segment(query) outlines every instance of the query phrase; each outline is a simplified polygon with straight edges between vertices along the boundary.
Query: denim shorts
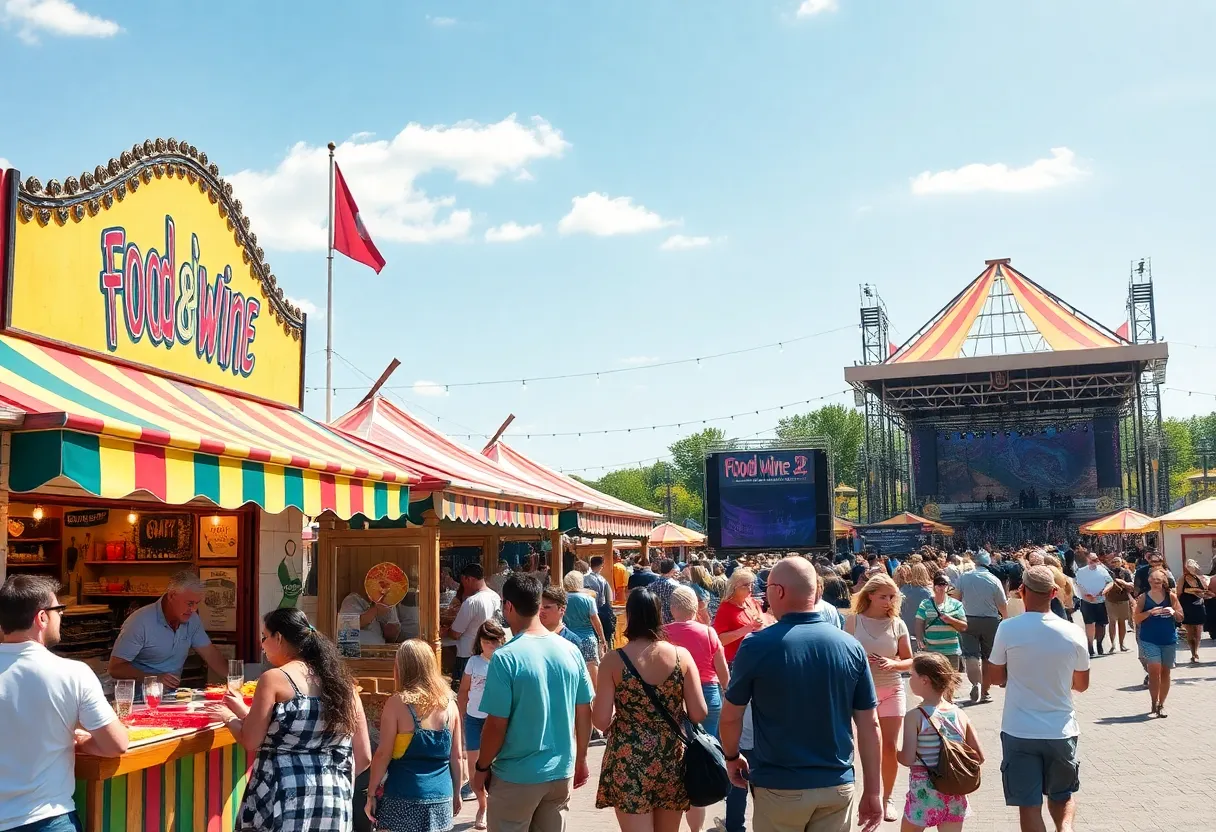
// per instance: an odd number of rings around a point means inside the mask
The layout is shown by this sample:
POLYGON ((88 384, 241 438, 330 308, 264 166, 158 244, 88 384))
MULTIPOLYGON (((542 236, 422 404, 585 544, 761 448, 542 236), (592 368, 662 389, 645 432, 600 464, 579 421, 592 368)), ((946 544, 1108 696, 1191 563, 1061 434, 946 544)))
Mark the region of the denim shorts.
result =
POLYGON ((81 832, 81 827, 76 811, 66 814, 56 816, 13 828, 8 832, 81 832))
POLYGON ((466 714, 463 721, 465 746, 467 751, 475 751, 480 749, 482 732, 485 722, 485 718, 479 718, 466 714))
POLYGON ((1156 664, 1168 669, 1174 668, 1176 663, 1177 644, 1163 645, 1157 645, 1140 640, 1139 645, 1139 656, 1148 664, 1156 664))

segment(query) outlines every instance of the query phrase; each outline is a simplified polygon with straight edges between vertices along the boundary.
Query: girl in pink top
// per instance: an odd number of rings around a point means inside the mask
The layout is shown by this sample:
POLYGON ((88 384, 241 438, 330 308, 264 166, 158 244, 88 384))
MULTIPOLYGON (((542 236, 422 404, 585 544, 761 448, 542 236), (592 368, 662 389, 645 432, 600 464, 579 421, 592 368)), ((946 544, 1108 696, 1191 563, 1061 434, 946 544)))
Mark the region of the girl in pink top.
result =
MULTIPOLYGON (((683 585, 673 591, 670 604, 673 622, 664 626, 664 637, 668 642, 688 650, 695 662, 709 713, 701 727, 717 738, 722 699, 721 692, 729 683, 729 671, 722 644, 716 630, 695 620, 700 606, 698 596, 689 586, 683 585)), ((691 807, 686 814, 690 832, 700 832, 704 823, 705 807, 691 807)))

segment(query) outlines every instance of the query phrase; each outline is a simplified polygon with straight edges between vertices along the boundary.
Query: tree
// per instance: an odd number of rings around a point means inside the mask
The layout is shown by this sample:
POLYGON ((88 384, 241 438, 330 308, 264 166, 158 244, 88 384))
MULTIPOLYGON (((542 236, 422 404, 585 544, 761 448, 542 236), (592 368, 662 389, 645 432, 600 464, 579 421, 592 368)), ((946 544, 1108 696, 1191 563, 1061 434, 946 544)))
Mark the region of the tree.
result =
POLYGON ((703 497, 705 490, 705 456, 709 446, 725 444, 726 436, 722 430, 715 428, 708 428, 679 440, 668 447, 672 457, 672 463, 679 481, 686 489, 689 494, 703 497))
POLYGON ((831 457, 834 474, 838 481, 858 488, 856 465, 858 453, 864 441, 865 419, 861 412, 853 408, 838 404, 829 404, 808 413, 789 416, 779 420, 776 429, 776 436, 783 441, 796 441, 817 438, 827 438, 831 440, 831 457))
POLYGON ((650 469, 640 467, 621 469, 609 472, 597 481, 580 480, 596 490, 641 508, 653 511, 661 510, 653 495, 653 487, 650 482, 650 469))
POLYGON ((1166 418, 1162 424, 1169 466, 1170 492, 1172 496, 1186 496, 1190 490, 1189 482, 1185 479, 1195 467, 1196 457, 1192 433, 1192 420, 1186 421, 1174 418, 1166 418))

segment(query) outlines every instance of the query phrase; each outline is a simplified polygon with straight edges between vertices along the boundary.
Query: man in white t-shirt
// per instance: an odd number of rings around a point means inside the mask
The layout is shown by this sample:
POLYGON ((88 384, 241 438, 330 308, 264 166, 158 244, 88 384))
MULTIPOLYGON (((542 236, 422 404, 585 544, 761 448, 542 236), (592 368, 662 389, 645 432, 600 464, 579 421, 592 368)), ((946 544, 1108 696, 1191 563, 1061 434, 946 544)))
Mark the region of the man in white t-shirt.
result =
MULTIPOLYGON (((1101 655, 1104 651, 1104 643, 1108 622, 1108 617, 1105 602, 1105 595, 1113 586, 1113 578, 1107 568, 1101 564, 1099 556, 1092 552, 1088 552, 1086 565, 1077 569, 1075 581, 1080 593, 1080 606, 1083 620, 1085 624, 1089 656, 1094 657, 1095 638, 1097 643, 1097 653, 1101 655)), ((1078 552, 1084 551, 1078 546, 1078 552)))
POLYGON ((1078 727, 1071 692, 1084 692, 1089 687, 1089 656, 1084 639, 1074 625, 1049 611, 1056 590, 1052 569, 1043 565, 1028 568, 1023 577, 1023 598, 1027 612, 999 624, 990 656, 989 675, 991 684, 1007 687, 1002 722, 1002 776, 1006 805, 1018 807, 1022 832, 1044 830, 1041 810, 1044 794, 1056 829, 1071 832, 1075 805, 1074 794, 1079 790, 1078 727))
POLYGON ((71 832, 80 828, 73 797, 76 783, 74 769, 76 751, 100 757, 117 757, 128 748, 128 733, 104 697, 100 681, 85 664, 57 656, 47 649, 59 643, 63 607, 57 599, 58 583, 47 577, 22 574, 10 576, 0 589, 0 629, 4 637, 0 649, 0 725, 4 726, 0 751, 0 830, 12 830, 28 826, 40 832, 71 832))
POLYGON ((478 631, 483 623, 498 614, 501 608, 501 597, 486 585, 483 568, 480 563, 470 563, 461 570, 461 582, 465 597, 455 619, 445 635, 457 641, 457 660, 452 677, 455 683, 462 677, 465 665, 473 653, 478 631))

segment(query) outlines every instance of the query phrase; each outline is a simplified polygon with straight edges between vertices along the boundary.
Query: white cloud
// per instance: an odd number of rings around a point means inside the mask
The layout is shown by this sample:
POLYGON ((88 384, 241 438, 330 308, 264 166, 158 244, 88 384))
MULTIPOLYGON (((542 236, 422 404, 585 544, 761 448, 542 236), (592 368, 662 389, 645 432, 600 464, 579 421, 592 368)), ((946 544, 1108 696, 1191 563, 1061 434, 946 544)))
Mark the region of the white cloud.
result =
POLYGON ((68 0, 4 0, 0 10, 0 19, 8 25, 16 25, 19 38, 29 44, 37 44, 40 34, 69 37, 110 38, 122 30, 116 22, 84 12, 68 0))
POLYGON ((0 170, 15 167, 5 158, 0 156, 0 170))
POLYGON ((290 296, 283 298, 289 303, 295 306, 308 316, 316 315, 318 311, 318 307, 313 302, 306 298, 294 298, 290 296))
MULTIPOLYGON (((392 242, 418 243, 467 238, 472 225, 472 211, 456 208, 454 196, 431 196, 415 184, 420 176, 438 170, 452 171, 458 180, 488 186, 540 159, 560 158, 570 146, 559 131, 539 116, 524 124, 513 115, 491 125, 468 121, 450 125, 425 126, 412 122, 390 140, 364 141, 354 137, 337 146, 336 158, 371 236, 377 243, 392 242)), ((242 200, 260 242, 268 248, 302 251, 322 250, 326 247, 328 208, 328 149, 302 142, 292 146, 282 161, 271 171, 243 170, 229 177, 236 196, 242 200)))
POLYGON ((814 16, 826 12, 834 12, 838 10, 838 0, 802 0, 797 10, 797 17, 801 18, 814 16))
POLYGON ((639 355, 637 356, 632 356, 621 359, 621 364, 632 366, 641 366, 655 363, 659 361, 658 357, 639 355))
POLYGON ((665 240, 660 246, 660 250, 669 251, 684 250, 702 247, 711 245, 713 241, 709 236, 692 236, 676 234, 665 240))
POLYGON ((514 221, 510 221, 501 225, 487 229, 485 236, 486 242, 516 242, 542 234, 543 229, 541 224, 522 226, 514 221))
POLYGON ((1076 153, 1067 147, 1051 148, 1051 156, 1039 159, 1021 168, 1012 168, 1003 163, 986 164, 972 163, 956 169, 921 173, 911 180, 911 193, 918 195, 973 193, 983 191, 1006 192, 1027 192, 1047 189, 1068 183, 1084 175, 1086 171, 1077 164, 1076 153))
POLYGON ((533 174, 525 168, 520 170, 515 177, 515 181, 534 181, 535 178, 533 174))
POLYGON ((416 395, 426 397, 443 397, 449 395, 447 390, 442 384, 427 380, 418 380, 412 386, 412 392, 416 395))
POLYGON ((591 192, 584 196, 572 198, 572 210, 559 221, 558 229, 561 234, 586 233, 598 236, 610 236, 645 232, 676 224, 679 222, 665 219, 641 205, 634 205, 631 197, 612 198, 605 194, 591 192))
POLYGON ((459 22, 456 18, 441 16, 433 16, 427 15, 427 19, 433 26, 443 28, 450 27, 455 25, 459 22))

